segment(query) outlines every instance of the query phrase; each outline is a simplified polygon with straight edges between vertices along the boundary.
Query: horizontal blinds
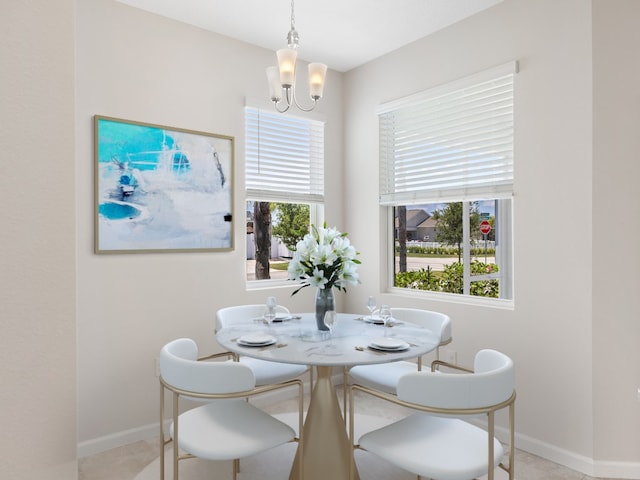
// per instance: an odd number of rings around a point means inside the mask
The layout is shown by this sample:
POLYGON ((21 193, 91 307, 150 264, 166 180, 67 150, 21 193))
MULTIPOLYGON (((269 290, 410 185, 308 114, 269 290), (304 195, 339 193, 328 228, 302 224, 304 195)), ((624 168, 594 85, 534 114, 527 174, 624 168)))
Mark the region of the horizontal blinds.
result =
POLYGON ((385 106, 379 110, 380 146, 380 202, 384 205, 403 205, 419 203, 506 197, 513 193, 513 93, 515 67, 471 78, 467 81, 457 81, 452 86, 430 90, 395 103, 391 108, 385 106))
POLYGON ((295 203, 322 203, 324 194, 324 122, 298 118, 265 111, 247 106, 245 112, 246 170, 246 196, 248 200, 285 201, 295 203))

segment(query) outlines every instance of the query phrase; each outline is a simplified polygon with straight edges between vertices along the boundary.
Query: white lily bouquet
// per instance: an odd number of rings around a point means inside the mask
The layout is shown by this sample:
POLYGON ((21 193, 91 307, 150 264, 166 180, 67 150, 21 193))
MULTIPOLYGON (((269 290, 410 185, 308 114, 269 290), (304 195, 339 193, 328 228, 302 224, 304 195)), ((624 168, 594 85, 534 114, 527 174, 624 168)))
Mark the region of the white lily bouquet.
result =
POLYGON ((334 228, 327 228, 325 223, 323 227, 319 228, 312 224, 310 233, 297 243, 295 254, 288 267, 288 280, 302 280, 302 286, 292 293, 293 295, 305 287, 312 286, 322 289, 336 288, 345 291, 348 285, 358 285, 359 279, 356 266, 362 262, 356 258, 359 253, 350 243, 346 233, 342 233, 334 228))

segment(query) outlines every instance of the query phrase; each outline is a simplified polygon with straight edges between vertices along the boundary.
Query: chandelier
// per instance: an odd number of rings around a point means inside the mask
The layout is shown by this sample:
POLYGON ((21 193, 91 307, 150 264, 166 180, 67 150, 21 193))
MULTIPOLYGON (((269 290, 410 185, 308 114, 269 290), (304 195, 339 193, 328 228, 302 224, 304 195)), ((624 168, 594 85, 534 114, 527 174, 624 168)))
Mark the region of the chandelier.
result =
POLYGON ((313 105, 307 108, 302 107, 298 102, 295 91, 295 74, 297 55, 297 50, 299 46, 299 34, 295 29, 294 0, 291 0, 291 19, 290 30, 287 36, 288 48, 276 51, 278 66, 268 67, 266 71, 269 84, 270 98, 278 112, 284 113, 293 105, 303 111, 307 112, 314 109, 318 100, 322 98, 327 65, 319 63, 312 63, 308 64, 309 82, 309 92, 313 105))

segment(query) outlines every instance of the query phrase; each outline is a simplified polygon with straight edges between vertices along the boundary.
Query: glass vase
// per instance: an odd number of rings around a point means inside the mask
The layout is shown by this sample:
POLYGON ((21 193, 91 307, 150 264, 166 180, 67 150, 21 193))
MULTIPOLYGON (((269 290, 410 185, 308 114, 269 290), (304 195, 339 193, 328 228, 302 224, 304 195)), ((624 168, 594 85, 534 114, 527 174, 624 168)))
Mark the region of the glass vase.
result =
POLYGON ((318 330, 325 331, 329 331, 329 328, 324 323, 324 316, 326 311, 331 310, 335 310, 335 298, 333 288, 323 289, 318 288, 316 292, 315 301, 315 313, 317 326, 318 330))

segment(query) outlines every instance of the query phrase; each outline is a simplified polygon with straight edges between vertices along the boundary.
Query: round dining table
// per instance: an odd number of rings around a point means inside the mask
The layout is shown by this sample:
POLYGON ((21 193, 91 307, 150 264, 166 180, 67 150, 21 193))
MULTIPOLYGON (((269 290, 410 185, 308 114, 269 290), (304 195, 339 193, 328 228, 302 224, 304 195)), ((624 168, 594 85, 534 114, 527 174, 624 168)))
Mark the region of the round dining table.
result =
POLYGON ((318 330, 313 312, 282 318, 268 326, 260 319, 247 319, 247 322, 223 328, 216 333, 217 342, 226 349, 239 355, 275 362, 299 364, 317 367, 317 380, 312 387, 309 407, 304 421, 302 449, 299 445, 289 479, 299 480, 297 466, 302 454, 304 480, 351 480, 359 478, 353 455, 353 448, 347 434, 344 420, 332 381, 332 374, 336 366, 341 370, 357 365, 378 364, 416 358, 434 350, 440 341, 437 334, 426 328, 403 321, 389 320, 388 326, 380 325, 377 319, 359 315, 339 313, 332 333, 318 330), (349 479, 349 462, 353 465, 353 479, 349 479))

